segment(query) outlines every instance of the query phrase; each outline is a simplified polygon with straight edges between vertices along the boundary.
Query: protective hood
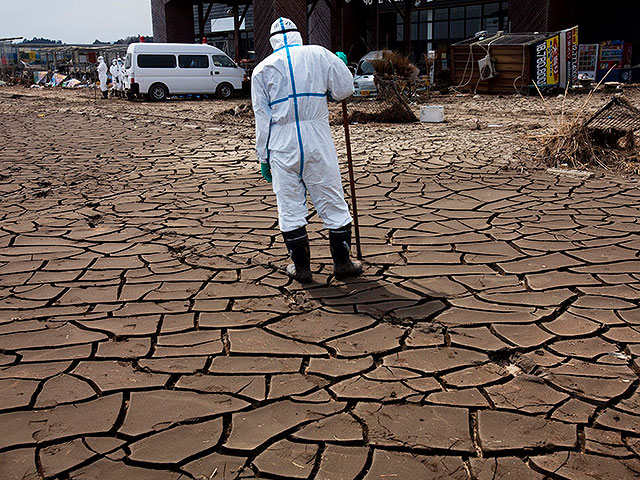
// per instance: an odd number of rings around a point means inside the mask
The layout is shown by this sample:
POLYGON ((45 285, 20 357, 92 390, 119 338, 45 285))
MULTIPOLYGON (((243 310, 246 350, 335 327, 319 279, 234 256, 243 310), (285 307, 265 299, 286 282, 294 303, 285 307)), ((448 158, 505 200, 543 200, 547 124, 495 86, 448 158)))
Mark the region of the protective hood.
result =
POLYGON ((97 60, 99 61, 97 62, 104 62, 104 58, 101 56, 99 56, 97 60))
POLYGON ((289 19, 282 17, 280 17, 272 24, 270 32, 271 33, 270 42, 274 51, 279 49, 287 45, 302 45, 302 38, 294 22, 289 19))

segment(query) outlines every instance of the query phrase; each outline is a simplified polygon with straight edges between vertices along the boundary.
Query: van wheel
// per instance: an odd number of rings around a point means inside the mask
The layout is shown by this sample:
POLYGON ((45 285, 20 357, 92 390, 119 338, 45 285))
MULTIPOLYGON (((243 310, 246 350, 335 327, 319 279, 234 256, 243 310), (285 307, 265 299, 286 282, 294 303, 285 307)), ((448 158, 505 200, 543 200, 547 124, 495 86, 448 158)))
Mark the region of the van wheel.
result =
POLYGON ((149 96, 152 101, 162 101, 167 98, 169 93, 167 87, 162 84, 157 83, 151 86, 149 90, 149 96))
POLYGON ((226 83, 222 83, 224 84, 220 84, 217 88, 216 93, 219 97, 223 99, 227 99, 230 98, 233 92, 233 88, 230 84, 226 83))

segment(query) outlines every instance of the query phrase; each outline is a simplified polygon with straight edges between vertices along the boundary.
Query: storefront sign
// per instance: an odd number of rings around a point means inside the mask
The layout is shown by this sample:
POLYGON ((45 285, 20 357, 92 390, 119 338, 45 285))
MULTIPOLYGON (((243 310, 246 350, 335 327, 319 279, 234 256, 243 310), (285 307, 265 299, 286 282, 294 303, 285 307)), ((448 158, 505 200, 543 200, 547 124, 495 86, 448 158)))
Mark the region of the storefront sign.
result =
POLYGON ((612 68, 627 68, 631 66, 631 43, 619 40, 612 40, 610 41, 602 42, 600 46, 600 50, 599 69, 604 70, 608 70, 612 68))
POLYGON ((533 79, 538 86, 555 86, 559 84, 560 78, 560 36, 556 35, 533 46, 533 66, 532 71, 536 73, 533 79))
POLYGON ((577 83, 578 79, 578 28, 577 26, 570 29, 565 30, 560 33, 560 86, 565 87, 568 83, 569 85, 577 83))

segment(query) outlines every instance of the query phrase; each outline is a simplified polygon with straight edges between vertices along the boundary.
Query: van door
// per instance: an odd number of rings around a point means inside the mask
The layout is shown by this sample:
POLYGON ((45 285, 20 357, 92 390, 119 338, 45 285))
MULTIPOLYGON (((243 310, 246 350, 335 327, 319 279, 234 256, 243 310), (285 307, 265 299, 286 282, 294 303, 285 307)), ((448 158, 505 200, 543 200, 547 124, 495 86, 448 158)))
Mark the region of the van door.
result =
POLYGON ((135 72, 133 66, 133 52, 127 52, 125 60, 124 71, 124 76, 125 88, 129 91, 131 88, 131 78, 135 79, 135 72))
POLYGON ((211 71, 209 59, 206 54, 178 54, 178 64, 180 71, 181 79, 184 84, 181 93, 210 93, 210 83, 211 71))
POLYGON ((231 84, 236 89, 242 89, 243 70, 236 65, 229 57, 223 54, 212 54, 214 87, 215 89, 221 83, 225 82, 231 84))

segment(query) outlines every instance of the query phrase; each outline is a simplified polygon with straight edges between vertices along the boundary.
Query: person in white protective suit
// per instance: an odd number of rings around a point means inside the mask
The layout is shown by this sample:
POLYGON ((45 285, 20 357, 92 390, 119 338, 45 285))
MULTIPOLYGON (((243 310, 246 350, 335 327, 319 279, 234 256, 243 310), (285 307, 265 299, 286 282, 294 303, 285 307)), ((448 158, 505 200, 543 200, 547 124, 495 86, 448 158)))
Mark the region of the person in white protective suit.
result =
POLYGON ((116 59, 114 59, 110 67, 109 71, 111 75, 112 79, 112 83, 111 96, 119 96, 119 70, 116 59))
POLYGON ((280 229, 293 263, 287 267, 288 275, 303 283, 312 282, 309 242, 306 229, 308 211, 306 201, 308 192, 318 214, 329 232, 330 249, 334 265, 334 275, 338 278, 361 275, 362 263, 350 259, 352 219, 344 197, 337 155, 329 126, 327 98, 339 102, 354 93, 353 77, 341 59, 325 48, 317 45, 303 45, 301 36, 293 22, 285 18, 280 18, 272 24, 270 42, 275 51, 254 69, 252 77, 252 100, 256 123, 256 151, 264 178, 272 183, 277 202, 280 229))
POLYGON ((125 76, 124 61, 123 59, 119 57, 117 62, 118 66, 118 89, 120 93, 120 96, 124 98, 125 94, 125 76))
POLYGON ((102 56, 98 56, 98 65, 97 69, 100 85, 104 100, 108 98, 107 83, 107 66, 102 56))

